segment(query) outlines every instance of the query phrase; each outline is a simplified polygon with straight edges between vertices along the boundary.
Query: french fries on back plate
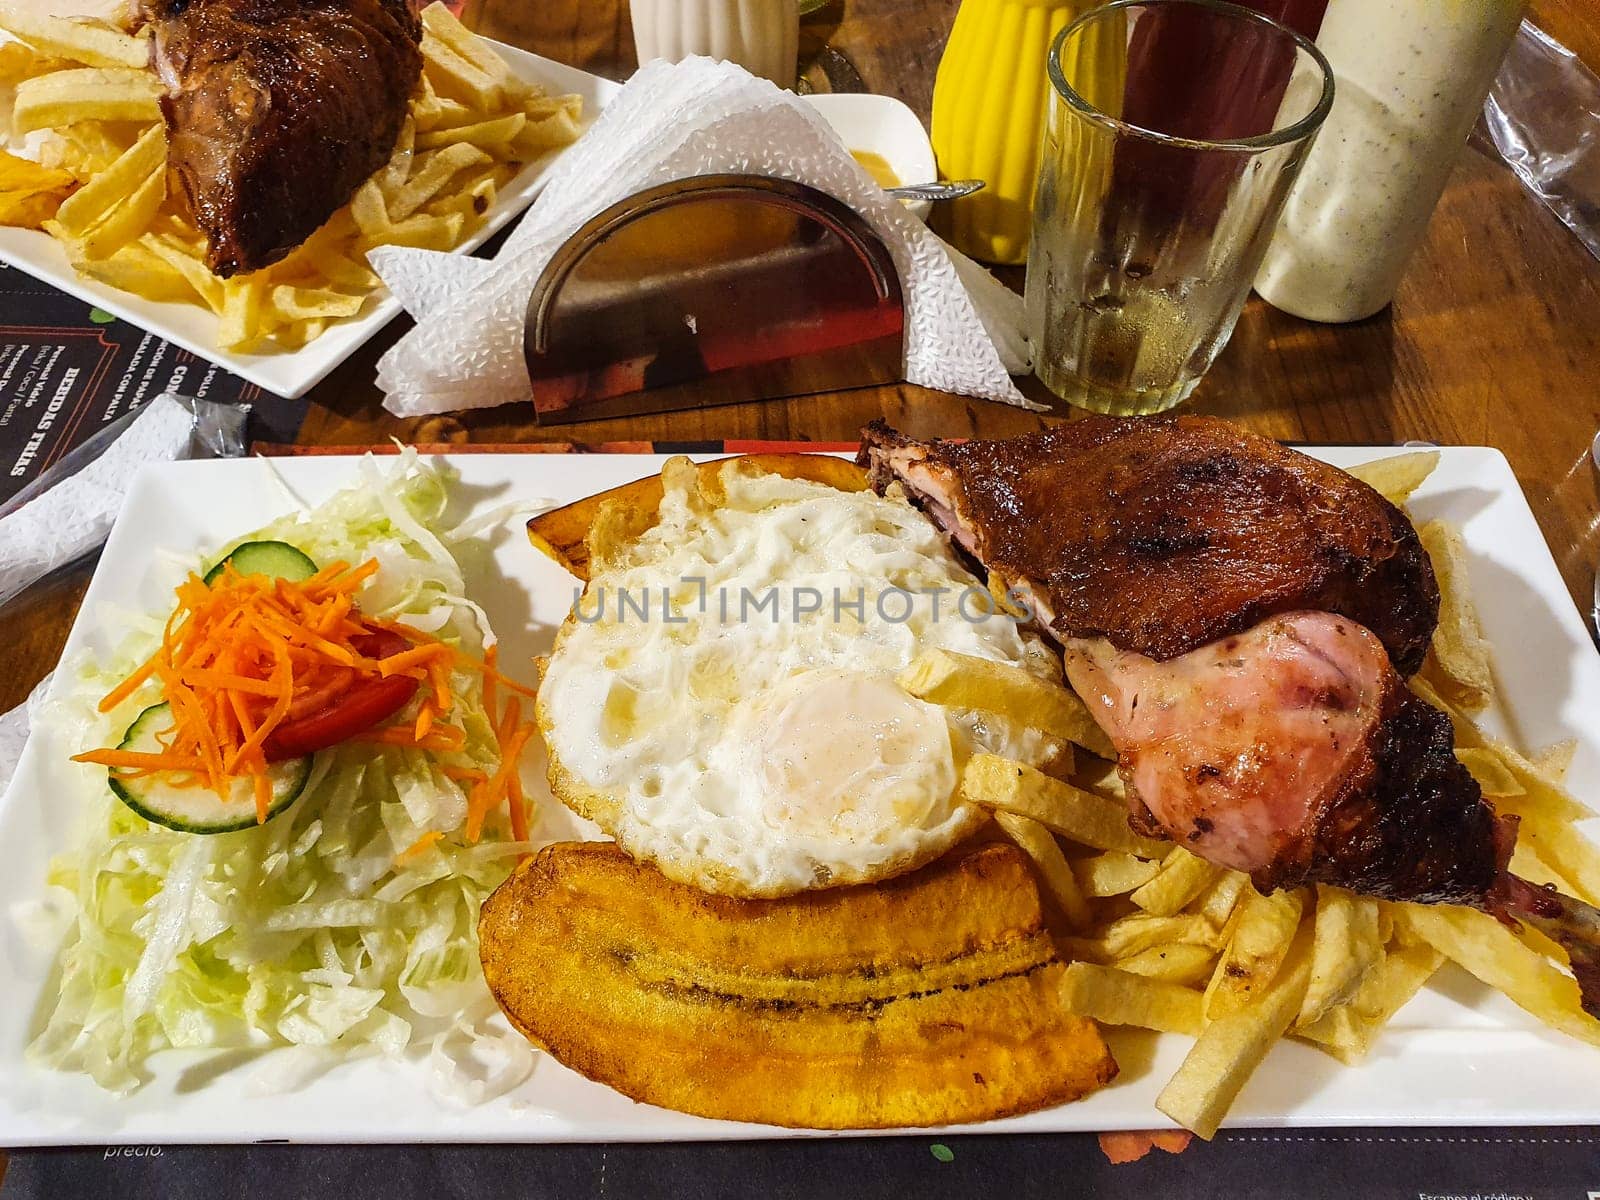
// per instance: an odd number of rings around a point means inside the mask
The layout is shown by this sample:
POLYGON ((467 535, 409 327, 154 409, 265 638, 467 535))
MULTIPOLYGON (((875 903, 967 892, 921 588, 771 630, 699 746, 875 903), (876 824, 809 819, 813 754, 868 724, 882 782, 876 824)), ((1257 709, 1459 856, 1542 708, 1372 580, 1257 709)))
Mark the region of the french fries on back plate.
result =
POLYGON ((16 135, 43 134, 41 176, 0 165, 0 223, 45 230, 62 243, 75 270, 102 283, 156 301, 200 304, 218 316, 217 345, 229 350, 299 349, 336 322, 360 316, 381 286, 365 260, 368 250, 384 245, 450 250, 481 225, 500 192, 529 162, 576 139, 582 104, 576 96, 549 97, 517 76, 493 49, 436 2, 422 12, 424 75, 390 161, 306 243, 279 262, 250 274, 219 280, 204 267, 206 244, 199 236, 173 236, 176 224, 186 224, 182 199, 167 186, 165 134, 159 106, 162 84, 150 65, 150 40, 98 24, 39 14, 28 0, 0 0, 0 29, 18 40, 0 46, 0 80, 15 88, 10 126, 16 135))

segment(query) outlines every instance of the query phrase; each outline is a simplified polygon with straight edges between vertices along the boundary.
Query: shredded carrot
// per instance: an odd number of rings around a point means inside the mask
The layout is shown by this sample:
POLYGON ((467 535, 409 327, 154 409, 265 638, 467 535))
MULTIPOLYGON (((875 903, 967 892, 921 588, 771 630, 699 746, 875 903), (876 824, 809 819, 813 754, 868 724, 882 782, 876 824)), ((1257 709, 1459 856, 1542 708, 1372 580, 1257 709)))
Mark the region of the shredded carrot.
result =
POLYGON ((425 832, 415 842, 396 856, 396 863, 402 863, 408 861, 422 854, 429 848, 441 840, 443 836, 442 832, 436 830, 425 832))
POLYGON ((269 776, 262 772, 254 774, 254 795, 257 821, 262 824, 269 816, 272 791, 269 776))
POLYGON ((465 741, 464 730, 448 725, 434 726, 425 737, 418 738, 413 728, 403 725, 397 725, 361 732, 349 739, 355 741, 436 751, 457 751, 463 748, 465 741))
POLYGON ((484 655, 484 668, 482 691, 483 705, 492 723, 496 713, 496 682, 498 658, 498 642, 486 648, 484 655))
POLYGON ((501 674, 495 646, 477 660, 430 633, 360 613, 356 592, 380 568, 375 558, 356 566, 335 561, 301 582, 240 575, 230 565, 210 583, 193 573, 176 588, 176 607, 162 629, 160 648, 100 700, 100 711, 109 713, 155 683, 171 711, 172 728, 158 735, 156 750, 96 749, 75 758, 134 776, 165 771, 177 785, 203 787, 227 796, 238 779, 249 780, 259 820, 266 820, 272 802, 267 748, 279 728, 338 706, 341 696, 364 681, 406 675, 425 689, 415 717, 358 733, 351 740, 453 755, 465 750, 466 729, 440 720, 456 708, 450 673, 458 665, 481 676, 484 705, 501 755, 493 773, 458 763, 440 762, 441 772, 469 787, 468 837, 477 840, 489 813, 504 807, 515 837, 526 837, 529 810, 517 776, 520 755, 536 728, 522 721, 520 697, 536 693, 501 674), (370 657, 372 634, 402 636, 408 647, 380 658, 370 657), (498 705, 503 691, 511 694, 503 712, 498 705))
MULTIPOLYGON (((491 677, 499 684, 511 691, 526 698, 534 699, 538 696, 536 690, 523 685, 495 670, 491 672, 485 671, 485 678, 491 677)), ((459 657, 471 666, 479 666, 468 657, 458 653, 459 657)))
MULTIPOLYGON (((484 783, 476 786, 469 795, 466 833, 469 841, 478 841, 487 814, 502 803, 509 803, 510 778, 518 769, 521 753, 534 729, 532 725, 521 725, 514 728, 509 737, 501 735, 501 763, 497 772, 484 783)), ((508 715, 514 719, 514 709, 508 709, 508 715)))
POLYGON ((453 650, 441 643, 436 643, 431 645, 418 646, 385 658, 379 661, 381 673, 386 677, 407 672, 411 668, 428 663, 443 656, 452 656, 453 650))
POLYGON ((290 703, 290 718, 295 719, 328 707, 339 694, 347 690, 357 676, 356 671, 346 668, 331 670, 324 682, 301 693, 290 703))
POLYGON ((204 760, 196 757, 188 757, 168 752, 164 753, 143 752, 115 749, 101 749, 74 755, 72 761, 112 767, 141 770, 204 771, 208 765, 204 760))
POLYGON ((132 696, 154 673, 163 653, 159 650, 100 701, 99 709, 102 713, 109 712, 132 696))
POLYGON ((529 833, 527 808, 519 774, 513 770, 508 777, 510 822, 513 839, 525 842, 529 833))
POLYGON ((433 702, 440 714, 447 714, 452 710, 454 699, 451 691, 448 673, 444 657, 436 657, 427 664, 428 681, 433 693, 433 702))

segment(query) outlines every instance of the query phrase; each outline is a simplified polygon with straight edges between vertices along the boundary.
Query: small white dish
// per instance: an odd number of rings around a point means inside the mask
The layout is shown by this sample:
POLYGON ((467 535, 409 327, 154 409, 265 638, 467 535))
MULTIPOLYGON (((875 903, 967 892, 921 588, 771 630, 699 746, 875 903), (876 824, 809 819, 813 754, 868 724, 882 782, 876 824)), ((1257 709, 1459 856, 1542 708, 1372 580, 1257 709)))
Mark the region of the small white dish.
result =
MULTIPOLYGON (((298 351, 270 349, 253 354, 218 349, 215 344, 219 318, 200 304, 152 301, 81 276, 73 269, 60 242, 39 231, 0 227, 0 261, 154 334, 280 397, 299 398, 345 361, 402 311, 399 302, 382 290, 357 318, 332 324, 324 334, 298 351)), ((519 49, 489 41, 518 77, 537 84, 553 94, 578 94, 583 102, 582 127, 586 131, 621 85, 519 49)), ((475 250, 530 206, 562 150, 531 163, 500 191, 482 226, 451 252, 463 255, 475 250)))
MULTIPOLYGON (((875 153, 887 162, 901 184, 918 184, 938 180, 936 160, 929 136, 916 114, 906 105, 894 97, 860 93, 809 94, 806 99, 837 133, 849 150, 875 153)), ((926 219, 931 207, 928 201, 907 202, 907 208, 920 219, 926 219)))

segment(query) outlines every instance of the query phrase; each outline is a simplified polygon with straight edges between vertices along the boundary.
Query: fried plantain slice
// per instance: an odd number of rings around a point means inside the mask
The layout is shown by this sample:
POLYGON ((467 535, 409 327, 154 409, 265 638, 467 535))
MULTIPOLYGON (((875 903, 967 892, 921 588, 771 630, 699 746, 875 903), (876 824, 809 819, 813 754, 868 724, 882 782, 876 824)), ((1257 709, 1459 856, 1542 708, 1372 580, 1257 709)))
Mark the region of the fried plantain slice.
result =
POLYGON ((810 1128, 882 1128, 976 1122, 1075 1100, 1113 1079, 1117 1066, 1093 1022, 1068 1014, 1058 997, 1064 968, 1042 921, 1039 897, 1027 860, 1014 846, 994 843, 970 847, 891 881, 760 901, 716 896, 671 881, 608 843, 560 843, 524 863, 484 904, 478 932, 486 980, 512 1024, 570 1068, 638 1100, 706 1117, 810 1128))
MULTIPOLYGON (((603 505, 609 504, 636 524, 635 534, 652 525, 663 495, 662 477, 657 474, 593 495, 539 515, 528 521, 528 534, 532 545, 579 578, 587 582, 589 558, 588 535, 603 505)), ((849 460, 823 454, 793 453, 737 455, 744 468, 827 484, 843 491, 860 492, 867 487, 865 472, 849 460)), ((720 459, 697 465, 703 479, 709 481, 730 459, 720 459)))

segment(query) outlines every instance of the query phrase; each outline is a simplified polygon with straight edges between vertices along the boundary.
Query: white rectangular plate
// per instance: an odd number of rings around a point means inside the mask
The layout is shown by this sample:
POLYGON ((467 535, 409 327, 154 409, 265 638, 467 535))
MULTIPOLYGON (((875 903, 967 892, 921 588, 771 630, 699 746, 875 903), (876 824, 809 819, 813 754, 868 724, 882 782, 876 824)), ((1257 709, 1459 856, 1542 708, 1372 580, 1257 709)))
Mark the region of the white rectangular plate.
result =
MULTIPOLYGON (((421 1061, 348 1063, 290 1097, 253 1095, 246 1082, 256 1059, 171 1051, 155 1058, 151 1083, 124 1100, 106 1096, 84 1078, 55 1074, 24 1063, 23 1048, 51 989, 51 955, 27 947, 5 913, 40 893, 49 857, 67 848, 72 819, 59 778, 66 752, 37 737, 28 745, 0 815, 0 1144, 295 1141, 566 1141, 677 1140, 795 1136, 791 1131, 702 1120, 634 1103, 543 1058, 514 1094, 468 1112, 434 1099, 421 1061)), ((1347 1069, 1302 1043, 1279 1044, 1239 1098, 1229 1124, 1255 1126, 1593 1123, 1600 1118, 1600 1051, 1544 1030, 1518 1009, 1451 967, 1397 1017, 1365 1066, 1347 1069)), ((1600 663, 1504 456, 1490 449, 1445 448, 1440 468, 1413 500, 1419 518, 1442 517, 1461 525, 1470 550, 1472 583, 1508 704, 1504 728, 1526 747, 1578 738, 1570 782, 1580 796, 1600 798, 1600 663)), ((67 655, 97 648, 97 615, 107 603, 163 612, 171 597, 156 568, 157 549, 193 553, 214 547, 289 511, 276 471, 307 501, 318 502, 356 478, 354 459, 314 458, 172 464, 142 473, 113 532, 68 643, 67 655)), ((574 580, 529 547, 518 521, 501 530, 468 577, 502 637, 502 663, 512 667, 545 650, 574 599, 574 580)), ((517 498, 570 500, 659 470, 660 456, 457 456, 459 516, 517 498)), ((983 1126, 985 1132, 1138 1129, 1166 1124, 1152 1102, 1187 1050, 1188 1038, 1112 1032, 1123 1073, 1115 1084, 1079 1103, 983 1126)), ((545 836, 571 836, 572 825, 542 786, 530 780, 530 793, 540 795, 545 836)), ((1312 453, 1346 467, 1394 451, 1337 447, 1312 453)))
MULTIPOLYGON (((324 334, 297 351, 274 349, 245 353, 216 348, 219 318, 200 303, 156 302, 79 275, 70 264, 63 246, 44 232, 0 226, 0 261, 34 276, 63 291, 142 328, 277 395, 298 399, 346 360, 402 311, 399 302, 382 290, 354 319, 333 323, 324 334)), ((583 100, 582 129, 588 128, 621 85, 520 49, 486 39, 520 78, 537 84, 553 95, 576 94, 583 100)), ((531 205, 561 151, 555 151, 529 164, 499 192, 482 225, 450 253, 467 254, 475 250, 531 205)))

